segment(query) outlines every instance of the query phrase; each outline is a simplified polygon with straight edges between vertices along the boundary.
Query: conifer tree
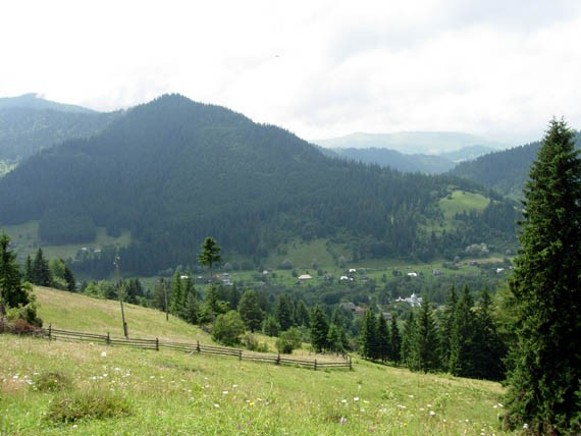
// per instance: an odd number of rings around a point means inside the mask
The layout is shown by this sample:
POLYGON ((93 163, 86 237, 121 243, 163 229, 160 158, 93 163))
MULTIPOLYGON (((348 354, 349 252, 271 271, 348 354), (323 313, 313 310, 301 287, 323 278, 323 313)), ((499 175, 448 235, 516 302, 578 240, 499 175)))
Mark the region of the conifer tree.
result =
POLYGON ((392 314, 392 318, 390 328, 390 360, 397 364, 401 361, 401 337, 397 323, 395 314, 392 314))
POLYGON ((485 289, 477 306, 476 319, 476 344, 473 377, 499 381, 504 379, 505 373, 505 369, 503 360, 506 353, 506 348, 502 341, 493 318, 493 304, 489 293, 485 289))
POLYGON ((16 261, 16 254, 10 248, 10 238, 4 233, 0 235, 0 316, 5 315, 8 308, 23 306, 29 303, 29 296, 27 292, 21 285, 21 276, 18 265, 16 261))
POLYGON ((443 314, 441 334, 441 349, 442 365, 445 370, 450 371, 450 360, 451 340, 453 328, 456 323, 456 315, 457 297, 455 287, 452 286, 448 294, 446 303, 443 314))
POLYGON ((449 346, 450 347, 449 368, 451 374, 464 377, 474 377, 474 368, 477 357, 476 351, 476 317, 472 309, 474 304, 468 286, 464 286, 463 292, 457 304, 455 309, 449 346))
POLYGON ((311 316, 311 325, 310 330, 311 342, 313 349, 317 352, 321 352, 327 349, 328 344, 327 341, 329 327, 328 323, 327 318, 321 307, 317 305, 312 311, 311 316))
POLYGON ((404 327, 404 331, 402 339, 401 354, 402 361, 409 367, 412 356, 412 346, 415 342, 416 326, 414 314, 414 310, 410 311, 404 327))
POLYGON ((533 164, 524 191, 524 208, 519 237, 522 247, 515 261, 515 269, 509 286, 515 298, 517 322, 514 326, 518 344, 511 350, 511 366, 508 379, 508 405, 507 424, 512 427, 527 425, 530 431, 537 434, 581 434, 581 318, 579 314, 581 305, 581 160, 574 144, 574 133, 563 120, 552 120, 544 138, 536 160, 533 164))
POLYGON ((241 297, 238 306, 238 311, 247 329, 248 329, 253 333, 261 327, 264 316, 264 314, 259 305, 257 293, 253 290, 246 290, 241 297))
POLYGON ((291 301, 287 295, 282 294, 278 296, 275 308, 275 316, 280 326, 281 331, 285 331, 294 325, 293 318, 293 310, 291 301))
POLYGON ((198 257, 198 263, 202 266, 208 268, 209 274, 209 279, 211 284, 213 285, 213 266, 221 262, 220 248, 217 242, 214 238, 210 237, 206 237, 202 244, 202 250, 198 257))
POLYGON ((361 353, 364 358, 372 360, 378 358, 377 325, 377 320, 372 311, 369 309, 365 311, 361 333, 361 353))
POLYGON ((387 322, 383 313, 378 313, 377 324, 376 338, 377 348, 377 358, 384 362, 389 359, 390 353, 390 344, 389 331, 387 322))
POLYGON ((439 340, 436 326, 429 301, 425 298, 420 308, 416 322, 415 330, 409 352, 410 356, 408 365, 411 371, 431 372, 440 369, 439 340))

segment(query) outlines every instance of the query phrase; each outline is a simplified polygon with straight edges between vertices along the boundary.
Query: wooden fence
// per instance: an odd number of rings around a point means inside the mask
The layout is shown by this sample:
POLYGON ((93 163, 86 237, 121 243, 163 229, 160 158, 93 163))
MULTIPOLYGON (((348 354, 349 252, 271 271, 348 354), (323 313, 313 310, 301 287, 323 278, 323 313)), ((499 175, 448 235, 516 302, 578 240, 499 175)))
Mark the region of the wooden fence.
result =
POLYGON ((235 357, 241 360, 272 363, 272 364, 302 367, 315 370, 326 369, 352 369, 352 362, 350 357, 338 360, 306 360, 278 354, 250 352, 235 348, 201 344, 197 340, 195 344, 190 343, 161 341, 157 339, 119 338, 111 337, 109 333, 105 335, 56 329, 49 325, 48 329, 42 329, 42 335, 50 340, 79 341, 84 341, 116 346, 127 346, 158 351, 162 348, 174 349, 192 354, 196 353, 235 357))

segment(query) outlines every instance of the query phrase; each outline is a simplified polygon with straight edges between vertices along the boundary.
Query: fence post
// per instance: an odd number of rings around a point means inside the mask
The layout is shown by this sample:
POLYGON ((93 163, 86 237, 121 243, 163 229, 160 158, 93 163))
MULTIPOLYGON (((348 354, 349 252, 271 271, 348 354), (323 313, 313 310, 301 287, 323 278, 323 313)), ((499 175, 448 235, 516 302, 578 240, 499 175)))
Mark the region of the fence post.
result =
POLYGON ((197 340, 196 350, 199 354, 201 352, 199 340, 197 340))
POLYGON ((314 362, 314 369, 316 372, 317 368, 317 361, 315 357, 314 362))
POLYGON ((352 359, 350 355, 349 358, 349 369, 352 370, 352 359))
POLYGON ((156 351, 159 351, 159 340, 156 336, 156 341, 155 348, 156 346, 156 351))
POLYGON ((110 334, 111 333, 107 332, 106 343, 108 345, 110 345, 110 334))
POLYGON ((48 330, 48 338, 50 342, 51 339, 52 329, 52 325, 50 322, 48 330))
POLYGON ((239 360, 242 360, 242 350, 239 350, 238 354, 239 352, 239 360))
POLYGON ((276 365, 279 365, 280 363, 280 351, 277 356, 276 363, 276 365))

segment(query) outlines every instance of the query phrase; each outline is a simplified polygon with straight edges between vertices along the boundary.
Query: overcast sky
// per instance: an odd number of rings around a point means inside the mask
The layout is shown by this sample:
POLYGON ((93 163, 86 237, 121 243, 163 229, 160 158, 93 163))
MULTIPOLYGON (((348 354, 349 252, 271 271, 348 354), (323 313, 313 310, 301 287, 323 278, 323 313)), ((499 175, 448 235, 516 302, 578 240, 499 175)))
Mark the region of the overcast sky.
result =
POLYGON ((368 1, 310 0, 306 1, 248 0, 159 1, 97 0, 17 0, 0 2, 0 97, 10 97, 34 91, 51 100, 105 110, 123 108, 148 101, 164 93, 177 92, 193 100, 226 106, 257 121, 281 126, 308 140, 345 135, 356 131, 374 133, 406 131, 460 131, 480 135, 517 145, 540 138, 552 116, 563 117, 576 129, 581 129, 581 0, 390 0, 368 1))

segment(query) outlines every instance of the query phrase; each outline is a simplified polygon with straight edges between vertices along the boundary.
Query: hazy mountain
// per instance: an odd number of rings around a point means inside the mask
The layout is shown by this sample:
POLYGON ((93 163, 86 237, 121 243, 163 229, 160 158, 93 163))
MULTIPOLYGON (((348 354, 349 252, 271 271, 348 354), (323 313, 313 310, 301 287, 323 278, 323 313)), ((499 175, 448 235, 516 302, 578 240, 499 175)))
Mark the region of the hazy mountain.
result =
POLYGON ((31 155, 40 150, 73 138, 88 137, 100 131, 114 119, 122 115, 122 112, 110 113, 101 113, 77 106, 61 104, 43 99, 34 94, 27 94, 19 97, 7 98, 0 98, 0 160, 18 161, 31 155))
POLYGON ((450 170, 455 165, 453 161, 444 157, 434 155, 412 154, 404 154, 394 150, 379 148, 337 148, 335 149, 325 149, 323 152, 331 156, 369 164, 374 164, 404 172, 418 172, 428 174, 439 174, 450 170))
POLYGON ((540 147, 540 141, 526 145, 517 147, 507 150, 488 154, 480 157, 473 161, 465 162, 459 164, 450 172, 452 174, 472 180, 494 189, 504 195, 514 198, 521 198, 523 187, 532 163, 536 157, 538 150, 540 147))
MULTIPOLYGON (((475 160, 461 163, 454 168, 450 173, 454 175, 466 178, 477 182, 487 187, 491 188, 504 195, 516 199, 522 198, 522 193, 524 185, 528 177, 531 165, 536 158, 541 142, 534 142, 529 144, 506 150, 494 152, 477 158, 475 160)), ((577 132, 577 147, 579 148, 581 144, 581 134, 577 132)))
MULTIPOLYGON (((395 256, 427 259, 437 256, 452 256, 468 244, 514 239, 514 209, 496 198, 482 213, 459 217, 456 225, 445 224, 437 202, 450 193, 450 188, 474 191, 479 189, 474 183, 450 177, 409 174, 327 157, 316 147, 278 127, 257 124, 242 115, 221 107, 196 103, 178 95, 168 95, 128 110, 124 116, 116 118, 100 132, 88 138, 70 140, 33 155, 0 180, 0 225, 40 220, 39 233, 43 243, 79 243, 93 239, 97 226, 104 226, 112 236, 124 229, 131 231, 132 244, 121 252, 124 271, 147 274, 178 265, 195 264, 195 251, 205 236, 214 235, 227 252, 244 256, 260 265, 260 260, 286 242, 296 240, 331 239, 354 259, 395 256), (447 231, 434 232, 440 226, 447 231)), ((115 252, 104 252, 99 257, 86 260, 92 274, 109 274, 115 252)))
POLYGON ((507 148, 504 144, 474 135, 458 132, 400 132, 385 134, 355 133, 345 136, 336 138, 313 140, 312 142, 326 148, 385 148, 395 150, 407 154, 440 154, 454 151, 466 147, 478 145, 494 149, 507 148))

